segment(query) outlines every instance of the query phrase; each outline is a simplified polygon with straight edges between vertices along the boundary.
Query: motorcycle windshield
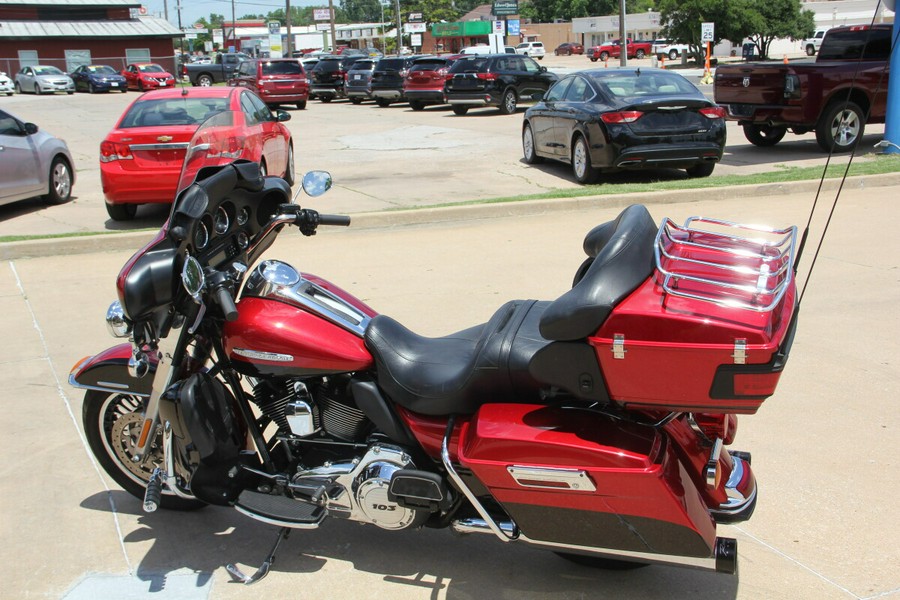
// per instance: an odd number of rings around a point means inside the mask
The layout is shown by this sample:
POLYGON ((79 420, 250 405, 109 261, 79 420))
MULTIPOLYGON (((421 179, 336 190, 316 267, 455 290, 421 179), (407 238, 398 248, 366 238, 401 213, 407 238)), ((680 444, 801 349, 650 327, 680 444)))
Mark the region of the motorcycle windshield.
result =
MULTIPOLYGON (((193 135, 186 150, 175 198, 179 198, 182 192, 192 184, 201 170, 207 167, 215 167, 228 164, 240 157, 242 149, 239 132, 234 124, 241 122, 236 117, 236 111, 222 111, 210 117, 203 122, 193 135)), ((178 203, 177 199, 173 204, 173 212, 178 203)))

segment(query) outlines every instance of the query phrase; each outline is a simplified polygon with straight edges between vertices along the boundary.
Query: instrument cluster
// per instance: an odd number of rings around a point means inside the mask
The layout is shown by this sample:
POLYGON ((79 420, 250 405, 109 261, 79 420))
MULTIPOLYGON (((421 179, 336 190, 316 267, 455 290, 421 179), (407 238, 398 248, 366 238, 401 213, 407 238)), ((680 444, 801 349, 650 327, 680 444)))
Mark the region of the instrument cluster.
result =
POLYGON ((210 208, 195 225, 191 242, 194 248, 194 253, 203 256, 207 264, 218 266, 225 261, 236 257, 246 252, 250 246, 253 236, 259 229, 258 219, 254 217, 254 209, 252 205, 236 202, 232 199, 225 199, 217 205, 210 208))

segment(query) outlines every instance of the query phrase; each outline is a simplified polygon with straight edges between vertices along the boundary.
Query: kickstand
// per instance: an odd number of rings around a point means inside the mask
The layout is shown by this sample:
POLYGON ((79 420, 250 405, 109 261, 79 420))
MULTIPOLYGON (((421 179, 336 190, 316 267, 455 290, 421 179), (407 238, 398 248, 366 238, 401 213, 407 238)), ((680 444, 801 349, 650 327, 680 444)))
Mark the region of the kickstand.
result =
POLYGON ((239 568, 233 564, 227 564, 226 569, 234 578, 237 581, 246 585, 250 585, 257 582, 266 576, 274 563, 276 552, 281 542, 289 537, 291 529, 284 526, 279 532, 278 536, 275 543, 263 564, 258 569, 252 576, 248 576, 241 572, 239 568))

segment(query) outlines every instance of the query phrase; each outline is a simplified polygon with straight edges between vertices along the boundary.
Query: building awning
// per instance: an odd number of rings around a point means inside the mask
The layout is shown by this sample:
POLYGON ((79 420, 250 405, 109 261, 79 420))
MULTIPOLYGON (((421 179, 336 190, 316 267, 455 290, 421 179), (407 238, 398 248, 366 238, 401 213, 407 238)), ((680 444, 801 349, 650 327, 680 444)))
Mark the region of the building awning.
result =
POLYGON ((135 19, 116 21, 0 21, 0 39, 28 39, 85 37, 100 38, 144 37, 182 37, 184 34, 168 21, 155 17, 143 16, 135 19))

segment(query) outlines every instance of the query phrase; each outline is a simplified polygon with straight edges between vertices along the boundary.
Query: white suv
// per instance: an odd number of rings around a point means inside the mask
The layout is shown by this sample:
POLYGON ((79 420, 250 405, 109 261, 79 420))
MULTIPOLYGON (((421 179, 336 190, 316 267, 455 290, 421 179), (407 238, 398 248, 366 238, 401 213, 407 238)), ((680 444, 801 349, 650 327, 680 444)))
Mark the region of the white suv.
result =
POLYGON ((535 58, 539 60, 543 58, 545 54, 545 49, 542 42, 527 42, 516 45, 516 53, 535 58))

